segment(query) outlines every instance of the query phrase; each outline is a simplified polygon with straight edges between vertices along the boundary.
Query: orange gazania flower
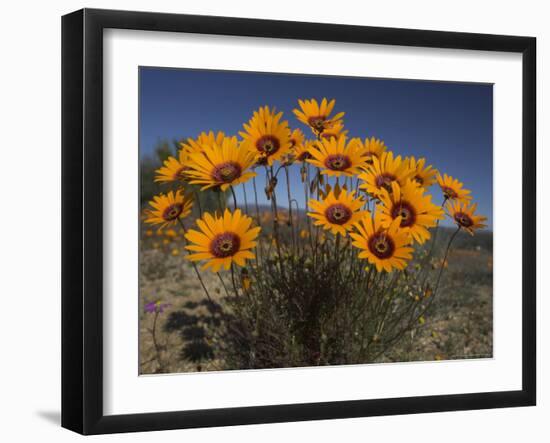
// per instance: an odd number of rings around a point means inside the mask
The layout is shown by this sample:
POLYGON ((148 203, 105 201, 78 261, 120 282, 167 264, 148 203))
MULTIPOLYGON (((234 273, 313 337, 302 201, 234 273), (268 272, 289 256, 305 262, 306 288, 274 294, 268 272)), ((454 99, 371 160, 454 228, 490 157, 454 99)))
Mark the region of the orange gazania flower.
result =
POLYGON ((392 183, 397 182, 400 186, 404 186, 407 180, 411 178, 413 172, 408 166, 407 162, 402 159, 401 156, 394 157, 393 152, 387 151, 381 154, 380 158, 373 156, 371 164, 363 168, 364 172, 358 176, 363 182, 359 187, 371 195, 377 197, 385 190, 392 193, 392 183))
POLYGON ((229 269, 233 263, 239 266, 245 266, 246 259, 253 259, 256 255, 251 251, 256 245, 256 239, 260 231, 259 227, 250 228, 253 219, 245 215, 238 209, 233 213, 226 209, 223 216, 213 216, 207 212, 197 222, 200 231, 191 229, 184 235, 190 243, 185 248, 194 252, 186 257, 192 261, 205 261, 203 269, 210 268, 214 272, 218 272, 220 268, 229 269))
POLYGON ((367 259, 371 264, 375 265, 378 272, 385 271, 390 272, 394 269, 403 270, 407 265, 407 261, 411 259, 413 250, 410 246, 410 237, 408 232, 400 228, 401 217, 397 217, 386 229, 384 227, 379 213, 372 214, 368 213, 356 224, 357 233, 352 232, 350 235, 354 240, 352 244, 360 250, 359 258, 367 259))
POLYGON ((318 103, 315 99, 305 100, 297 100, 301 109, 294 109, 293 111, 299 121, 309 126, 315 134, 319 136, 322 135, 325 130, 332 128, 341 120, 344 115, 343 111, 331 117, 330 115, 336 102, 334 98, 330 102, 325 98, 323 98, 320 105, 318 103))
POLYGON ((428 229, 436 226, 438 220, 440 220, 444 217, 442 208, 432 203, 430 194, 425 194, 424 188, 418 186, 410 180, 403 186, 399 186, 396 182, 392 182, 392 192, 383 189, 379 197, 382 203, 381 210, 381 219, 384 226, 389 226, 397 217, 401 217, 401 222, 400 227, 409 231, 412 238, 420 244, 422 244, 431 237, 428 229))
POLYGON ((458 227, 467 231, 470 235, 474 235, 474 230, 486 227, 484 223, 487 219, 486 217, 474 214, 477 209, 477 204, 473 204, 469 205, 468 203, 458 201, 456 202, 447 204, 447 208, 451 217, 458 227))
POLYGON ((431 165, 426 165, 426 158, 421 158, 417 160, 414 156, 410 156, 408 160, 409 160, 409 168, 414 171, 413 180, 421 186, 425 188, 429 187, 435 183, 437 179, 438 171, 431 165))
POLYGON ((355 191, 348 192, 346 189, 339 189, 334 190, 330 190, 323 200, 320 201, 312 199, 309 200, 309 206, 313 211, 306 213, 315 220, 314 225, 323 227, 324 230, 329 230, 335 235, 339 234, 343 236, 352 229, 354 224, 359 221, 366 211, 361 211, 364 201, 360 198, 355 198, 355 191))
POLYGON ((471 194, 470 196, 471 191, 463 188, 464 185, 458 180, 446 174, 442 177, 439 173, 437 179, 437 180, 444 195, 445 200, 455 200, 465 202, 472 200, 471 194))
POLYGON ((203 145, 202 152, 190 154, 189 166, 186 174, 189 178, 189 183, 202 185, 201 191, 213 187, 218 187, 223 191, 227 190, 230 186, 235 186, 245 182, 257 174, 249 170, 255 164, 255 158, 254 154, 239 145, 236 137, 225 137, 221 144, 203 145))
POLYGON ((367 157, 367 163, 372 164, 373 162, 373 156, 379 159, 382 155, 387 149, 387 147, 383 141, 374 137, 369 138, 367 137, 363 141, 359 138, 352 139, 351 143, 356 143, 361 145, 365 149, 367 157))
POLYGON ((322 169, 320 173, 330 176, 352 176, 358 173, 361 167, 365 165, 366 156, 364 148, 359 145, 350 143, 346 143, 347 139, 345 135, 337 139, 323 139, 313 144, 309 151, 311 158, 306 161, 322 169))
POLYGON ((153 209, 147 211, 148 216, 144 223, 160 225, 159 231, 166 227, 177 223, 179 219, 183 218, 190 214, 193 202, 192 199, 184 195, 181 190, 175 192, 171 191, 166 194, 162 194, 155 196, 149 204, 153 209))
POLYGON ((281 121, 283 113, 272 110, 265 106, 254 112, 253 116, 248 123, 243 125, 245 131, 238 132, 243 138, 243 147, 254 153, 257 157, 259 163, 272 165, 274 161, 280 160, 288 155, 292 145, 291 140, 291 136, 287 121, 281 121))

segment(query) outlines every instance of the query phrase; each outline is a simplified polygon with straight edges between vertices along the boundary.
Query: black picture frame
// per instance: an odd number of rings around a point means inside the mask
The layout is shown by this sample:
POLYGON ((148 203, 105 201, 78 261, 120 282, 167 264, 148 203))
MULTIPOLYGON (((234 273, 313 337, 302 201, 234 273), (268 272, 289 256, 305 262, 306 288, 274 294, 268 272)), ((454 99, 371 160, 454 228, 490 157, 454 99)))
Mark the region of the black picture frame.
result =
POLYGON ((524 406, 536 405, 536 38, 524 37, 278 21, 220 17, 83 9, 64 16, 62 24, 62 426, 82 434, 95 434, 310 420, 524 406), (522 390, 462 394, 264 406, 106 416, 103 412, 103 364, 102 319, 103 219, 103 30, 109 28, 325 41, 522 53, 523 74, 522 135, 523 188, 522 351, 522 390))

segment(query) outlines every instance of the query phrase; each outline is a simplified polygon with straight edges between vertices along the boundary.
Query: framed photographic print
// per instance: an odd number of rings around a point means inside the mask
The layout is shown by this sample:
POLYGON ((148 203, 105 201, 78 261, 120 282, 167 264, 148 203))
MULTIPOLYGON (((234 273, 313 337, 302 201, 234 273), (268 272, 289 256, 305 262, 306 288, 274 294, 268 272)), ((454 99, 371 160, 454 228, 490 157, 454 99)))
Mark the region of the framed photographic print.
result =
POLYGON ((230 18, 84 9, 62 17, 63 188, 62 426, 84 434, 92 434, 535 405, 536 398, 535 276, 536 238, 535 78, 536 42, 534 38, 230 18))

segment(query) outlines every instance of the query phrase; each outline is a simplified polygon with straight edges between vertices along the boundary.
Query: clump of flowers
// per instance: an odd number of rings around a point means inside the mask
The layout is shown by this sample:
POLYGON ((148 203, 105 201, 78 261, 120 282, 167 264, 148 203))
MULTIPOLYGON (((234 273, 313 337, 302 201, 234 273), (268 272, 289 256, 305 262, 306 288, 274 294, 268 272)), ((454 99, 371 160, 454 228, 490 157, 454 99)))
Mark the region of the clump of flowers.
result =
MULTIPOLYGON (((183 143, 176 157, 169 157, 157 172, 156 181, 177 186, 175 190, 153 197, 144 222, 163 228, 178 226, 183 232, 187 254, 182 255, 194 269, 210 306, 217 315, 216 321, 205 322, 204 336, 213 344, 213 356, 227 368, 254 368, 376 362, 409 331, 424 323, 437 293, 453 240, 461 230, 471 234, 485 226, 486 218, 477 214, 470 193, 458 179, 438 172, 425 158, 405 157, 393 152, 381 139, 374 136, 350 138, 344 127, 344 112, 333 113, 337 101, 324 98, 319 102, 313 98, 298 101, 294 114, 313 137, 308 138, 300 128, 292 128, 280 112, 266 105, 254 111, 237 136, 209 132, 183 143), (446 244, 436 248, 437 231, 446 214, 457 228, 446 244), (217 209, 205 210, 193 206, 197 193, 217 193, 217 209), (205 282, 213 273, 223 289, 216 298, 208 291, 205 282), (433 203, 432 185, 438 183, 442 202, 433 203), (263 191, 269 204, 266 208, 258 205, 258 194, 263 191), (435 253, 441 254, 439 266, 433 269, 429 266, 435 253), (289 178, 298 173, 303 186, 296 187, 289 178), (200 191, 186 192, 197 184, 200 191)), ((162 305, 152 304, 145 306, 147 312, 162 313, 162 305)))

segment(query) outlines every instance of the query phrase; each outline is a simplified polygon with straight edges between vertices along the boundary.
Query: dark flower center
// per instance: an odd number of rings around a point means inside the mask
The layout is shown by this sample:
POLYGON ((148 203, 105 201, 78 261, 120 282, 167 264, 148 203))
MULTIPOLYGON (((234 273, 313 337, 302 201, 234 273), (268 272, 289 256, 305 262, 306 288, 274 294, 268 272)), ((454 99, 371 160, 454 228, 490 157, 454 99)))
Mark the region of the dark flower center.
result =
POLYGON ((239 236, 231 232, 225 232, 215 236, 212 240, 210 244, 210 252, 217 258, 224 258, 229 257, 235 255, 239 251, 240 245, 240 240, 239 236))
POLYGON ((178 218, 182 212, 183 210, 183 204, 179 203, 174 203, 166 208, 164 211, 162 216, 164 220, 168 221, 172 221, 178 218))
POLYGON ((403 201, 398 204, 395 204, 392 209, 391 214, 392 218, 394 219, 400 216, 402 217, 400 225, 402 227, 410 227, 415 223, 416 219, 416 211, 414 207, 409 203, 405 201, 403 201))
POLYGON ((386 259, 392 257, 394 253, 395 249, 395 245, 392 239, 388 237, 386 233, 380 232, 373 235, 368 241, 368 245, 370 252, 380 259, 386 259))
POLYGON ((351 166, 351 162, 349 157, 345 155, 341 154, 335 154, 327 156, 325 160, 325 166, 329 169, 337 171, 343 171, 347 169, 351 166))
POLYGON ((318 132, 322 132, 325 128, 326 122, 326 117, 324 116, 311 116, 313 117, 309 117, 308 122, 311 127, 318 132))
POLYGON ((383 173, 379 175, 375 178, 375 183, 378 188, 384 188, 390 192, 391 192, 391 183, 397 179, 394 175, 387 173, 383 173))
POLYGON ((445 186, 442 186, 441 188, 444 195, 447 199, 456 199, 458 196, 457 192, 453 189, 449 187, 445 186))
POLYGON ((304 161, 313 157, 311 155, 308 151, 302 151, 297 158, 300 161, 304 161))
POLYGON ((241 167, 238 163, 234 162, 226 162, 216 166, 212 172, 212 176, 217 182, 226 183, 230 183, 241 176, 242 171, 241 167))
POLYGON ((279 150, 280 146, 279 139, 271 135, 264 135, 257 140, 256 144, 256 148, 262 153, 266 154, 267 156, 271 155, 275 153, 279 150))
POLYGON ((349 208, 342 204, 337 203, 328 207, 325 211, 325 215, 327 219, 330 223, 338 225, 342 225, 346 223, 350 220, 352 216, 352 212, 349 208))
POLYGON ((461 212, 457 212, 454 214, 454 218, 458 225, 462 227, 467 228, 471 227, 474 223, 470 216, 468 214, 461 212))
POLYGON ((296 141, 294 138, 292 138, 288 141, 290 142, 290 146, 291 148, 295 147, 297 142, 296 141))

